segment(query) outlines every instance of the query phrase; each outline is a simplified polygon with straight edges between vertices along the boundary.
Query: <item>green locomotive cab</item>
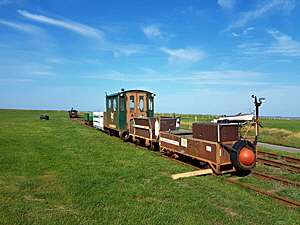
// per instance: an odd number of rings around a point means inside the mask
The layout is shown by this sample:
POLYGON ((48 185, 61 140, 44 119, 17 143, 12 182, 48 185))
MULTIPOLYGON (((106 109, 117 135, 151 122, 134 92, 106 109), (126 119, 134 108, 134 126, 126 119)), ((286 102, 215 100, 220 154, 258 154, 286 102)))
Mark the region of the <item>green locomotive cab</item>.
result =
POLYGON ((121 138, 125 140, 129 138, 130 119, 135 118, 139 118, 154 117, 154 98, 155 94, 142 90, 130 90, 126 91, 122 89, 121 92, 109 95, 106 96, 106 104, 105 127, 106 131, 111 134, 114 135, 118 134, 121 138))

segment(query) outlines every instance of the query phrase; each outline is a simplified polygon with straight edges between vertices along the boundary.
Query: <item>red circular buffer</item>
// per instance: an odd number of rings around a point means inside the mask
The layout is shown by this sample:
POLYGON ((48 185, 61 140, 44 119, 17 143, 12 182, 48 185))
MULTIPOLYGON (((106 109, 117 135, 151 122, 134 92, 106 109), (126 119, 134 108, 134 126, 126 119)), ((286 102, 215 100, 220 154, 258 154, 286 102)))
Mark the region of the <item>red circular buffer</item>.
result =
POLYGON ((243 164, 248 166, 252 164, 255 160, 255 154, 251 150, 247 148, 243 148, 240 152, 239 157, 240 162, 243 164))

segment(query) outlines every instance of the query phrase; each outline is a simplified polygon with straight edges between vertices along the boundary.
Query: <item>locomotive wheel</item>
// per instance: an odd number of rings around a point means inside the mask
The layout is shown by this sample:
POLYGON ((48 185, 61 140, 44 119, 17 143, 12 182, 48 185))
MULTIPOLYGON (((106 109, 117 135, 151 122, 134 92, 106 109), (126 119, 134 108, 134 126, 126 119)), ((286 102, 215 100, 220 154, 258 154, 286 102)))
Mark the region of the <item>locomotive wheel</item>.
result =
POLYGON ((232 148, 236 150, 235 153, 233 150, 230 154, 230 158, 231 162, 236 168, 236 169, 245 170, 249 170, 255 166, 255 157, 256 159, 255 151, 255 147, 252 143, 247 140, 240 140, 234 144, 232 148))
POLYGON ((127 131, 122 131, 124 132, 120 132, 120 138, 125 141, 128 141, 130 137, 129 132, 127 131))
POLYGON ((138 137, 135 142, 134 141, 135 145, 140 146, 141 142, 140 144, 140 139, 138 137))
POLYGON ((108 129, 104 129, 104 132, 110 136, 112 136, 112 132, 108 129))
POLYGON ((155 144, 151 142, 150 141, 150 144, 151 145, 147 146, 149 150, 150 150, 154 151, 155 149, 155 144))
POLYGON ((168 157, 173 157, 173 153, 174 154, 172 151, 166 150, 165 153, 168 157))

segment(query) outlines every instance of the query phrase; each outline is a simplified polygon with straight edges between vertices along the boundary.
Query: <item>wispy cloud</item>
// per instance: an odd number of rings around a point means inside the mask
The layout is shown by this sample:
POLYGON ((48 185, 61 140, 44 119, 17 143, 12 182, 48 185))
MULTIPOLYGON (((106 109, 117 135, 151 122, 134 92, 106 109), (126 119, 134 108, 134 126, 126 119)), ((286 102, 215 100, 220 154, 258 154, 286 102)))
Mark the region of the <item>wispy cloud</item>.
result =
POLYGON ((145 46, 141 45, 133 44, 129 44, 131 45, 113 45, 112 50, 114 52, 114 56, 116 57, 120 57, 121 55, 125 55, 127 56, 133 54, 141 53, 144 52, 145 46))
POLYGON ((198 18, 208 18, 209 16, 208 12, 204 9, 203 10, 200 6, 201 9, 199 9, 196 7, 189 5, 189 6, 177 9, 177 10, 181 15, 182 16, 186 17, 187 16, 192 16, 198 18))
POLYGON ((256 72, 249 71, 231 70, 227 70, 223 71, 202 71, 196 72, 188 77, 188 81, 190 84, 197 85, 204 85, 202 84, 215 85, 241 86, 262 85, 270 84, 272 83, 268 83, 259 81, 260 80, 267 76, 267 74, 256 72))
POLYGON ((238 33, 232 32, 231 35, 235 37, 247 35, 249 32, 250 31, 256 29, 252 27, 248 27, 250 28, 244 29, 242 33, 238 33))
POLYGON ((0 6, 3 5, 10 4, 14 2, 11 0, 3 0, 1 1, 0 2, 0 6))
POLYGON ((79 23, 67 20, 60 20, 54 19, 41 15, 32 14, 24 10, 18 10, 18 14, 19 13, 29 19, 40 22, 64 28, 72 31, 81 35, 95 38, 99 38, 103 39, 104 38, 104 34, 102 31, 79 23))
POLYGON ((272 45, 267 48, 266 53, 271 54, 281 54, 287 56, 299 56, 300 54, 300 42, 295 41, 289 36, 278 31, 269 31, 268 33, 272 35, 276 40, 270 44, 272 45))
POLYGON ((0 23, 4 25, 8 26, 12 28, 26 33, 35 34, 39 34, 43 33, 43 30, 37 27, 32 25, 16 23, 0 20, 0 23))
MULTIPOLYGON (((98 49, 105 51, 112 51, 115 57, 119 57, 123 55, 129 56, 128 55, 140 53, 144 52, 145 46, 141 45, 134 44, 122 45, 111 43, 105 39, 105 35, 102 31, 82 24, 72 21, 66 19, 62 20, 58 20, 41 15, 32 14, 26 11, 22 10, 18 10, 18 14, 19 13, 29 19, 39 22, 49 24, 67 29, 78 34, 88 37, 99 39, 104 44, 98 49)), ((151 35, 151 29, 148 29, 148 35, 151 35)), ((153 31, 152 29, 152 35, 154 35, 153 31)))
POLYGON ((237 47, 242 50, 244 54, 255 54, 262 53, 262 49, 266 48, 265 47, 265 44, 264 44, 260 42, 253 42, 249 43, 246 43, 238 45, 237 47))
MULTIPOLYGON (((261 77, 266 75, 258 72, 245 71, 237 70, 222 70, 220 71, 200 71, 192 73, 195 79, 202 79, 204 80, 209 79, 214 80, 218 80, 222 79, 222 80, 226 79, 230 80, 235 79, 247 79, 251 78, 252 79, 261 77)), ((189 78, 192 79, 194 79, 193 78, 189 78)))
POLYGON ((73 64, 78 63, 69 59, 63 58, 49 58, 46 60, 48 63, 63 64, 73 64))
POLYGON ((174 35, 164 31, 161 29, 162 25, 163 24, 153 24, 141 28, 142 32, 145 34, 148 39, 153 40, 161 40, 168 41, 174 37, 174 35))
POLYGON ((196 49, 169 49, 164 47, 159 49, 169 55, 169 62, 173 64, 173 63, 186 64, 192 64, 197 62, 205 58, 205 54, 203 52, 196 49))
POLYGON ((150 26, 143 27, 142 30, 148 38, 152 39, 153 38, 158 38, 162 39, 163 37, 162 32, 160 30, 160 26, 162 25, 148 25, 150 26))
POLYGON ((218 0, 218 3, 223 10, 227 10, 232 11, 234 7, 235 3, 235 0, 218 0))
POLYGON ((32 82, 35 80, 27 79, 0 79, 0 84, 7 85, 17 85, 19 84, 32 82))
POLYGON ((188 72, 181 76, 170 74, 167 76, 160 73, 154 70, 147 68, 141 68, 144 72, 137 74, 126 74, 116 71, 112 71, 100 74, 88 76, 85 76, 85 78, 98 79, 105 79, 118 81, 131 82, 135 81, 144 82, 184 82, 190 85, 205 85, 203 84, 212 85, 217 85, 224 86, 222 85, 231 86, 237 86, 266 85, 272 84, 268 82, 259 81, 262 80, 269 75, 268 74, 249 71, 232 70, 218 71, 206 71, 188 72))
POLYGON ((22 72, 28 76, 28 77, 39 78, 45 78, 55 76, 57 76, 57 73, 53 72, 53 67, 49 66, 39 63, 33 63, 33 62, 25 65, 20 69, 25 72, 22 72))
POLYGON ((131 82, 133 80, 138 80, 136 79, 138 78, 133 75, 126 75, 117 71, 113 70, 114 71, 111 71, 99 74, 87 76, 84 76, 84 78, 99 79, 105 79, 119 81, 126 81, 131 82))
POLYGON ((278 31, 268 31, 268 35, 269 33, 275 40, 270 43, 264 44, 266 43, 257 42, 249 43, 238 45, 238 48, 242 50, 244 54, 264 54, 273 55, 294 56, 300 56, 300 42, 293 40, 292 37, 278 31))
POLYGON ((264 4, 259 5, 256 10, 247 12, 244 12, 239 14, 239 18, 233 23, 227 26, 227 28, 223 31, 229 31, 235 28, 237 28, 242 27, 247 25, 249 21, 252 21, 267 15, 273 10, 278 10, 283 11, 288 14, 293 10, 296 4, 295 0, 274 0, 270 1, 266 1, 264 4))

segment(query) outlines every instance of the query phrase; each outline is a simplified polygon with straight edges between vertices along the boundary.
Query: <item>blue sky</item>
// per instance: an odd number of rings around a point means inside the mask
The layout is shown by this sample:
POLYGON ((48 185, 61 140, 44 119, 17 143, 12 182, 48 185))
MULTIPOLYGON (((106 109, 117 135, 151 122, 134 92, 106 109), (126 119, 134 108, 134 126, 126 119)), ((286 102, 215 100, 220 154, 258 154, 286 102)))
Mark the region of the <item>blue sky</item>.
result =
POLYGON ((300 81, 299 77, 300 67, 300 0, 182 0, 116 0, 112 1, 96 0, 50 0, 46 1, 22 0, 0 0, 0 108, 15 109, 68 110, 73 107, 79 110, 104 110, 105 93, 115 93, 122 89, 143 89, 156 93, 155 112, 206 114, 220 115, 225 114, 247 113, 254 109, 252 94, 267 98, 260 110, 262 116, 300 116, 300 81))

